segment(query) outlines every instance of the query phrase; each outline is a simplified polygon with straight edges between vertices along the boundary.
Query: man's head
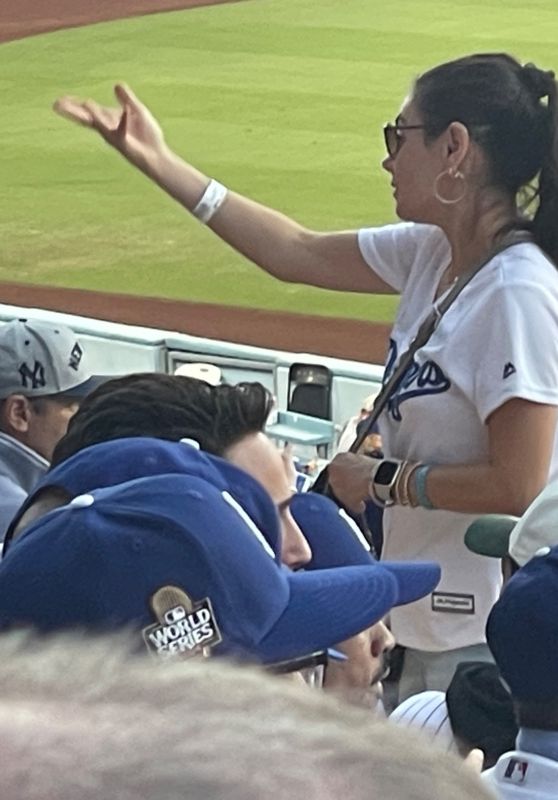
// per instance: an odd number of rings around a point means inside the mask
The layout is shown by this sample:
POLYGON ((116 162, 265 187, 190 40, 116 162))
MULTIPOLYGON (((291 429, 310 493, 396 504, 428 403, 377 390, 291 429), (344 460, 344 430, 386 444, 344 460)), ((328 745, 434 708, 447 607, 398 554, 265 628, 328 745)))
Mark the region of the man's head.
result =
POLYGON ((488 644, 503 677, 510 689, 518 710, 519 724, 525 727, 558 730, 558 685, 556 679, 558 671, 558 547, 544 547, 523 567, 511 578, 489 615, 486 631, 488 644))
POLYGON ((125 642, 113 639, 93 641, 59 639, 37 643, 29 639, 5 637, 0 642, 0 682, 5 688, 5 700, 0 709, 0 735, 3 763, 0 772, 1 800, 64 800, 132 797, 136 800, 178 800, 182 798, 244 800, 335 800, 345 796, 355 800, 385 797, 394 800, 489 800, 490 796, 476 776, 457 761, 426 746, 405 731, 373 721, 366 712, 340 705, 324 695, 253 670, 215 661, 161 664, 157 670, 143 659, 129 657, 125 642))
POLYGON ((7 434, 49 461, 51 460, 56 444, 65 434, 69 421, 79 407, 79 402, 77 398, 58 395, 30 398, 22 394, 12 394, 5 398, 0 400, 0 431, 7 434))
POLYGON ((84 352, 74 333, 68 327, 27 320, 15 320, 0 327, 0 430, 16 439, 49 461, 55 446, 65 433, 70 419, 77 409, 81 398, 98 384, 100 378, 92 378, 86 367, 84 352))
MULTIPOLYGON (((440 576, 436 565, 426 563, 417 568, 414 581, 409 581, 404 565, 372 565, 294 572, 278 565, 274 549, 229 491, 207 457, 200 453, 200 464, 188 474, 152 475, 83 494, 41 518, 17 539, 0 562, 0 628, 31 626, 45 633, 78 628, 97 632, 132 627, 141 645, 141 631, 147 648, 164 658, 174 653, 188 655, 209 647, 218 654, 271 663, 294 659, 332 646, 376 623, 408 592, 425 593, 440 576)), ((197 453, 193 448, 178 444, 170 446, 197 453)))
POLYGON ((146 373, 130 375, 107 382, 85 400, 72 421, 67 434, 56 449, 53 460, 54 466, 81 450, 97 443, 123 437, 149 436, 177 441, 185 437, 197 441, 203 451, 220 456, 243 469, 259 481, 275 502, 281 523, 284 563, 294 569, 304 566, 311 554, 300 530, 289 511, 289 502, 294 490, 279 452, 263 431, 273 404, 272 395, 259 383, 245 383, 213 386, 204 381, 189 377, 146 373))

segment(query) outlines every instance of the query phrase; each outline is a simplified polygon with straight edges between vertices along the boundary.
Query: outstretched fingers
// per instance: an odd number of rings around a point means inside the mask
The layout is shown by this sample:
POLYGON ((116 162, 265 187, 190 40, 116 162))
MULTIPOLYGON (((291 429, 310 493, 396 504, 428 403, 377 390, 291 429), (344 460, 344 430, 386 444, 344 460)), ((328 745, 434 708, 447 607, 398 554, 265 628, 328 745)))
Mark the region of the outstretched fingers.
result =
POLYGON ((117 132, 121 120, 122 114, 119 110, 106 107, 99 104, 92 100, 86 100, 83 105, 86 111, 90 114, 92 121, 92 126, 97 130, 106 138, 117 132))
POLYGON ((124 110, 131 109, 136 111, 141 109, 144 106, 127 84, 123 83, 117 83, 114 87, 114 93, 119 103, 124 110))
POLYGON ((93 119, 90 112, 86 107, 83 101, 70 96, 65 96, 56 100, 53 105, 53 109, 57 114, 78 124, 88 127, 93 127, 93 119))

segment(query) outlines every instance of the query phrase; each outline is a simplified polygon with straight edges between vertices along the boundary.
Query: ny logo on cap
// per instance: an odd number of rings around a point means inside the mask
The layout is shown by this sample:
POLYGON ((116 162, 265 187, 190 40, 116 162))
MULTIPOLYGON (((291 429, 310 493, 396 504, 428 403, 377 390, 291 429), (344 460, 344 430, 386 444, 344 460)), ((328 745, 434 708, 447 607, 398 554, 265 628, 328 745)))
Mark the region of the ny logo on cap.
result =
POLYGON ((21 379, 21 386, 28 389, 35 389, 44 387, 46 383, 44 366, 40 362, 35 361, 32 371, 25 362, 20 365, 19 372, 21 379))
POLYGON ((76 371, 78 370, 83 354, 83 351, 78 342, 77 341, 74 345, 70 354, 68 365, 70 368, 76 371))

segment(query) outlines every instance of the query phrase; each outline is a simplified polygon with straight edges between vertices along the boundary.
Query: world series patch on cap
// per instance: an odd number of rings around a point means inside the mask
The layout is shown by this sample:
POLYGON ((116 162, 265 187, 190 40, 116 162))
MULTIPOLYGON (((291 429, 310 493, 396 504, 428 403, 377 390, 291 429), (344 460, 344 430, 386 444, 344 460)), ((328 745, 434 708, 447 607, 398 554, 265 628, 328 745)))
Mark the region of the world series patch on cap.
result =
POLYGON ((0 628, 31 626, 43 632, 80 628, 97 632, 131 627, 147 636, 157 650, 179 649, 184 653, 207 647, 216 653, 229 654, 269 664, 326 649, 362 631, 381 619, 399 599, 399 587, 391 571, 378 565, 291 572, 276 563, 272 549, 252 521, 250 525, 229 492, 220 490, 199 476, 173 474, 142 478, 79 496, 69 504, 47 514, 15 540, 0 564, 0 628), (168 587, 174 587, 181 593, 169 598, 168 587))
POLYGON ((53 324, 31 320, 14 320, 0 327, 0 398, 5 398, 12 394, 22 394, 28 397, 62 394, 78 397, 83 397, 111 376, 92 376, 87 367, 87 358, 83 348, 73 331, 64 325, 53 324))

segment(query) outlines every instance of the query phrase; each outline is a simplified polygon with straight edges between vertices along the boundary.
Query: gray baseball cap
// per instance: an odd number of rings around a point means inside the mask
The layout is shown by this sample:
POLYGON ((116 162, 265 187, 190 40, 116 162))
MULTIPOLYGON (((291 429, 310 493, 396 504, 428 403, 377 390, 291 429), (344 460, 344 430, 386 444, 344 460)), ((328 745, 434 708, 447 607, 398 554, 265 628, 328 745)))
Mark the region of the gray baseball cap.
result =
POLYGON ((0 399, 5 398, 13 394, 22 394, 28 397, 63 394, 68 396, 83 397, 112 376, 91 375, 87 368, 87 359, 83 348, 74 332, 66 326, 31 320, 19 319, 0 326, 0 399))

